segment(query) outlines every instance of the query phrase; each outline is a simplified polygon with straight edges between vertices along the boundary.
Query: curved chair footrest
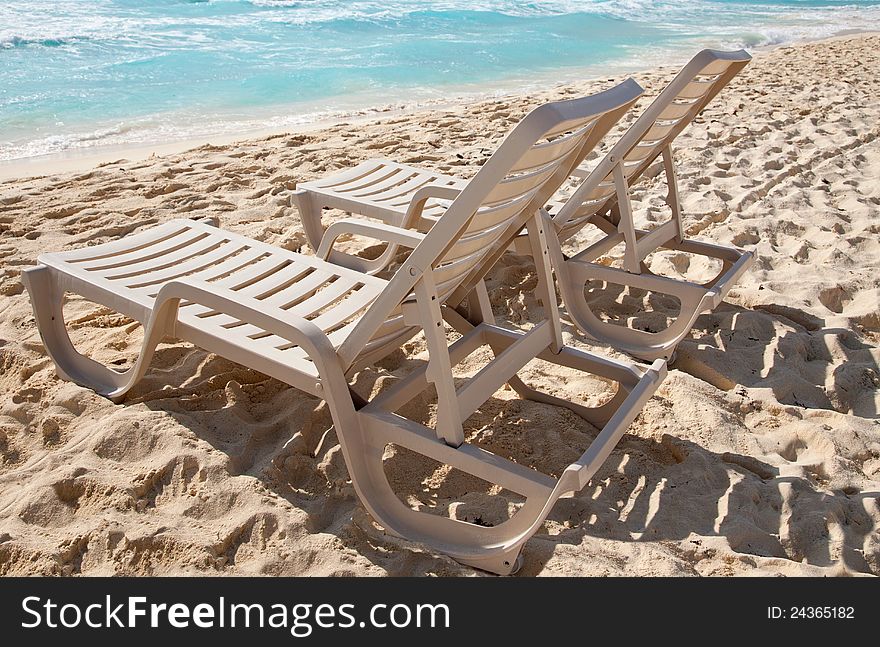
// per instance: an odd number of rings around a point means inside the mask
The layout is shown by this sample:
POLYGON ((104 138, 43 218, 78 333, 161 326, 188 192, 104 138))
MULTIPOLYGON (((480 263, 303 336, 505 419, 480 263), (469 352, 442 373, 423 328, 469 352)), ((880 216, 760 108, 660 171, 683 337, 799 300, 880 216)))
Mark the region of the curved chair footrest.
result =
POLYGON ((694 241, 685 241, 674 248, 683 251, 721 260, 723 265, 719 274, 705 284, 698 284, 656 275, 649 272, 635 274, 619 269, 583 261, 556 258, 557 270, 564 302, 569 315, 583 332, 596 340, 606 343, 635 357, 649 361, 659 358, 671 358, 678 344, 690 330, 699 315, 715 309, 754 261, 753 254, 742 250, 694 241), (586 300, 584 289, 587 281, 599 281, 671 295, 680 301, 680 313, 666 329, 658 332, 650 332, 605 322, 597 316, 586 300))
MULTIPOLYGON (((542 524, 559 498, 584 488, 613 450, 626 430, 665 377, 667 367, 662 359, 646 369, 638 369, 634 365, 616 362, 574 349, 564 349, 574 356, 560 360, 567 364, 579 359, 592 364, 603 377, 610 374, 622 379, 613 412, 603 416, 605 422, 596 438, 576 462, 567 467, 558 480, 467 443, 454 448, 438 438, 434 430, 389 411, 384 407, 400 403, 392 396, 376 399, 355 413, 359 434, 340 437, 355 487, 372 516, 390 533, 419 541, 464 563, 496 574, 510 574, 517 569, 517 558, 523 546, 542 524), (384 472, 383 457, 389 444, 397 445, 523 496, 527 500, 514 516, 497 526, 485 527, 412 509, 401 500, 392 489, 384 472)), ((393 387, 406 391, 409 387, 402 382, 393 387)), ((553 361, 551 353, 541 359, 553 361)))

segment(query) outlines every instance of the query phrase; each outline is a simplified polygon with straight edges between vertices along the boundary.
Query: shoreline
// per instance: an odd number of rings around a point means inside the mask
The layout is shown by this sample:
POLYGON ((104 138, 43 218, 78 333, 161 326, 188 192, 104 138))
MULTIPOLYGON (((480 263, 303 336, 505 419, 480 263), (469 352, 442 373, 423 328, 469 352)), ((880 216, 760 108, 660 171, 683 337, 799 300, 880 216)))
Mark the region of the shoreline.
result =
MULTIPOLYGON (((87 170, 110 165, 116 162, 138 162, 153 158, 179 154, 205 146, 227 146, 240 142, 274 138, 279 136, 309 133, 337 127, 345 123, 356 125, 384 119, 415 115, 489 101, 519 99, 531 90, 529 86, 517 82, 514 88, 501 87, 480 93, 459 92, 448 98, 411 103, 370 106, 304 122, 293 127, 271 127, 225 133, 214 136, 200 136, 148 144, 121 144, 91 147, 31 157, 0 161, 0 182, 6 182, 87 170)), ((629 69, 625 66, 609 67, 605 76, 591 69, 590 76, 547 84, 541 80, 535 81, 531 91, 547 91, 585 83, 594 83, 604 76, 619 77, 623 75, 636 77, 662 71, 678 63, 666 63, 649 68, 629 69)), ((831 36, 817 39, 807 39, 753 48, 750 52, 756 58, 780 49, 841 40, 866 38, 878 34, 880 30, 847 30, 831 36)))

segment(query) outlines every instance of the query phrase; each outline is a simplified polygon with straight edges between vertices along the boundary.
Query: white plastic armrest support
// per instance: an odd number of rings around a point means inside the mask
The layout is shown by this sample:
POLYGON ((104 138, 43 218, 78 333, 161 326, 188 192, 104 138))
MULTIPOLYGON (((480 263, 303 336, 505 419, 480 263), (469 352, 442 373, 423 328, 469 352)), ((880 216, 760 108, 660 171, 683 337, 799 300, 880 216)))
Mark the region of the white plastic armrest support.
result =
POLYGON ((395 245, 400 245, 414 249, 424 237, 422 233, 382 223, 358 219, 343 219, 333 223, 327 228, 317 251, 317 256, 325 261, 329 258, 333 245, 339 236, 346 233, 368 237, 383 242, 395 245))
POLYGON ((447 200, 455 200, 463 189, 453 187, 446 185, 435 185, 429 184, 422 187, 415 192, 412 197, 405 216, 403 220, 403 227, 408 229, 415 228, 422 214, 425 204, 429 198, 433 198, 447 200))
POLYGON ((336 352, 326 335, 311 321, 285 311, 282 319, 267 311, 265 304, 256 299, 198 279, 187 278, 171 281, 163 286, 156 298, 156 309, 160 308, 166 301, 183 300, 191 301, 250 323, 291 342, 301 346, 311 355, 322 355, 336 352))

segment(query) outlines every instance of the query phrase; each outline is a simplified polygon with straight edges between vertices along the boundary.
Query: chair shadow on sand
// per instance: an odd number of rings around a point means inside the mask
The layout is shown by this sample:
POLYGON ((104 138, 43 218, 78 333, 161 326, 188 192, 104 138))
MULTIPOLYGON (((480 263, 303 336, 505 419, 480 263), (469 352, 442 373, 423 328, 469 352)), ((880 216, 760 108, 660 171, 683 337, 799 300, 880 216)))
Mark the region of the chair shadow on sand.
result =
MULTIPOLYGON (((724 302, 714 312, 698 316, 690 333, 679 345, 670 367, 686 372, 724 391, 730 391, 737 387, 770 389, 778 403, 810 409, 827 409, 871 419, 880 418, 880 367, 877 359, 878 349, 863 342, 854 331, 844 328, 827 327, 824 319, 795 308, 772 304, 760 305, 751 310, 724 302)), ((614 284, 587 285, 587 300, 594 312, 609 323, 629 326, 638 330, 659 332, 680 314, 680 302, 672 296, 614 284)), ((570 332, 580 335, 572 326, 570 332)))
POLYGON ((794 308, 772 305, 759 306, 751 310, 725 303, 713 313, 699 317, 690 335, 679 347, 675 367, 727 391, 739 386, 750 388, 769 388, 779 403, 810 409, 834 410, 864 418, 878 418, 877 393, 880 386, 880 368, 874 356, 876 349, 864 343, 851 329, 825 327, 824 320, 794 308))
MULTIPOLYGON (((586 489, 557 503, 543 529, 526 544, 521 575, 537 575, 562 545, 578 546, 591 538, 623 542, 676 542, 665 549, 695 565, 721 546, 748 561, 750 556, 774 558, 821 567, 845 566, 850 572, 877 573, 878 557, 867 543, 875 528, 870 506, 880 506, 880 493, 853 490, 820 491, 810 471, 801 476, 780 476, 779 468, 750 456, 712 451, 672 433, 653 440, 627 433, 586 489)), ((851 331, 822 328, 824 322, 803 312, 769 306, 754 311, 726 304, 710 315, 700 316, 690 337, 681 344, 674 367, 721 388, 769 388, 780 404, 848 412, 871 419, 878 416, 868 389, 853 393, 853 378, 878 368, 867 347, 851 331), (828 337, 839 342, 829 348, 828 337)), ((293 427, 271 423, 261 433, 262 441, 229 440, 225 431, 214 425, 199 425, 199 437, 230 456, 230 471, 259 478, 267 488, 308 514, 307 532, 332 532, 345 545, 392 574, 468 571, 403 540, 389 537, 363 512, 348 481, 325 403, 292 389, 293 427), (388 557, 401 549, 405 556, 388 557)), ((467 422, 471 440, 522 464, 532 465, 551 475, 565 467, 568 449, 575 458, 598 431, 566 409, 494 396, 467 422)), ((519 496, 405 450, 388 448, 385 471, 399 498, 423 510, 489 526, 502 522, 517 510, 519 496)), ((400 354, 358 374, 354 389, 363 394, 381 388, 423 362, 400 354)), ((650 327, 674 311, 674 303, 649 295, 660 314, 636 308, 629 324, 650 327)), ((422 397, 407 405, 406 416, 426 422, 431 418, 433 402, 422 397)), ((133 398, 169 413, 194 413, 174 399, 133 398)), ((221 397, 217 407, 229 407, 228 399, 221 397)), ((626 302, 625 294, 606 297, 626 302)), ((254 383, 266 379, 253 372, 254 383)), ((198 412, 211 415, 202 405, 198 412)))
POLYGON ((673 550, 695 565, 702 556, 711 556, 718 546, 705 538, 721 537, 733 552, 745 557, 752 556, 778 558, 825 568, 841 563, 851 572, 876 573, 877 555, 864 556, 865 542, 875 527, 865 505, 880 498, 880 492, 819 492, 806 478, 780 477, 776 468, 752 457, 729 453, 717 454, 689 441, 665 435, 659 442, 628 435, 618 448, 617 453, 670 454, 674 461, 647 477, 635 461, 630 461, 605 483, 591 483, 582 495, 557 506, 550 520, 567 519, 574 527, 554 537, 538 535, 532 545, 535 556, 525 574, 536 574, 560 543, 581 544, 587 536, 626 542, 679 542, 673 550))
MULTIPOLYGON (((832 567, 841 563, 851 572, 876 573, 878 555, 865 556, 866 540, 875 527, 867 506, 880 504, 880 492, 818 491, 809 474, 802 477, 780 476, 778 468, 750 456, 712 452, 695 443, 665 433, 659 441, 627 434, 589 485, 581 492, 557 503, 544 527, 525 547, 522 576, 538 575, 561 545, 582 545, 587 538, 625 542, 678 542, 673 552, 694 563, 718 548, 705 538, 719 537, 737 555, 777 558, 818 567, 832 567)), ((386 459, 386 474, 400 497, 423 510, 487 525, 503 522, 521 500, 510 492, 494 490, 486 483, 464 474, 448 471, 413 453, 396 451, 386 459)), ((550 473, 565 466, 559 455, 545 447, 559 441, 559 433, 545 428, 547 409, 539 420, 530 417, 545 405, 493 398, 471 424, 475 444, 482 444, 520 463, 535 465, 550 473), (545 437, 542 442, 525 443, 523 434, 510 428, 529 429, 528 438, 535 438, 536 429, 545 437)), ((558 421, 573 429, 565 439, 588 443, 597 431, 574 415, 557 411, 558 421)), ((364 556, 382 563, 381 539, 365 554, 363 542, 355 548, 364 556)), ((374 526, 364 530, 376 540, 383 534, 374 526)), ((419 404, 425 417, 430 415, 424 402, 419 404)))

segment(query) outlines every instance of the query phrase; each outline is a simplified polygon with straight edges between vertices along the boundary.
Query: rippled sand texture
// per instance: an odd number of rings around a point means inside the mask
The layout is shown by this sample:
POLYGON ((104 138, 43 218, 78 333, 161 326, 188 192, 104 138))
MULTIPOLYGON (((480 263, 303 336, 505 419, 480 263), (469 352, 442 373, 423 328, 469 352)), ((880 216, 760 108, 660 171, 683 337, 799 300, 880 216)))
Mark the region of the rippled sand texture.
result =
MULTIPOLYGON (((880 38, 871 35, 777 50, 760 56, 677 143, 687 229, 698 236, 755 250, 757 265, 717 312, 700 318, 665 382, 588 488, 560 503, 524 551, 523 575, 585 575, 880 574, 879 272, 880 262, 880 56, 880 38)), ((472 570, 408 542, 388 537, 369 520, 353 491, 324 404, 265 376, 182 343, 161 345, 149 374, 121 406, 57 378, 43 350, 18 273, 41 252, 104 242, 177 216, 217 216, 225 228, 291 249, 305 243, 300 225, 283 194, 297 183, 376 155, 471 176, 514 122, 539 101, 608 87, 607 80, 548 90, 541 96, 517 97, 221 147, 207 146, 171 157, 107 164, 92 171, 0 183, 0 574, 473 574, 472 570)), ((554 474, 576 457, 597 431, 568 411, 519 400, 502 389, 467 424, 470 440, 554 474)), ((490 495, 487 484, 400 452, 388 459, 388 473, 399 494, 415 506, 481 523, 498 523, 516 509, 516 500, 490 495)), ((102 362, 130 365, 138 352, 142 329, 122 316, 73 296, 66 307, 73 343, 102 362)), ((493 272, 489 286, 497 316, 517 324, 539 319, 533 266, 524 258, 507 256, 493 272)), ((651 328, 674 315, 674 305, 655 295, 616 291, 591 297, 612 318, 651 328)), ((602 398, 607 386, 591 377, 535 364, 525 376, 552 392, 587 401, 602 398)), ((355 386, 364 395, 396 380, 427 357, 419 337, 398 354, 357 375, 355 386)), ((657 254, 651 266, 674 276, 708 277, 711 269, 683 255, 657 254)), ((675 70, 664 69, 637 76, 655 95, 675 70)), ((429 422, 435 412, 431 400, 416 400, 406 413, 429 422)), ((640 193, 644 205, 658 201, 650 181, 640 193)), ((571 343, 590 346, 564 321, 571 343)), ((477 370, 477 356, 462 374, 477 370)))

